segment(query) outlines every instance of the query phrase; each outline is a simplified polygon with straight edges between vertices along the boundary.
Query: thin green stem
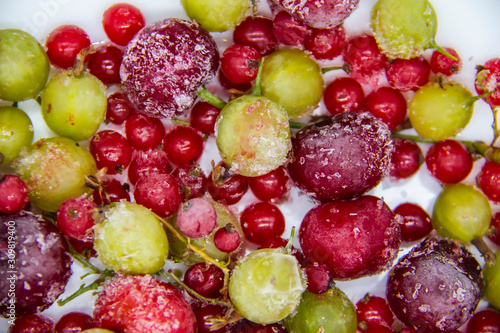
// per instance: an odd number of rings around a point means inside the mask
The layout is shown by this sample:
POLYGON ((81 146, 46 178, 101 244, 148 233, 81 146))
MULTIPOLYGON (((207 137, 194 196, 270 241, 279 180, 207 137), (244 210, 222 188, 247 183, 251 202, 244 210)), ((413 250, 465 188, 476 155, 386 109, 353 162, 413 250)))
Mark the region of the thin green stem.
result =
POLYGON ((492 141, 492 145, 494 145, 499 137, 500 136, 500 132, 498 126, 498 114, 500 110, 500 107, 498 106, 494 106, 493 108, 492 106, 493 116, 493 121, 492 125, 494 133, 494 137, 492 141))
POLYGON ((289 124, 290 128, 299 129, 305 126, 306 124, 298 122, 290 121, 289 120, 289 124))
POLYGON ((104 271, 100 269, 92 264, 79 253, 68 243, 68 248, 70 253, 73 258, 79 262, 84 266, 90 269, 96 274, 102 274, 104 271))
POLYGON ((182 287, 185 290, 194 297, 200 301, 206 304, 222 305, 223 306, 227 307, 231 307, 231 303, 221 300, 212 298, 208 298, 201 295, 188 286, 179 279, 176 275, 171 273, 170 271, 160 270, 159 274, 163 276, 166 278, 173 284, 175 283, 182 287))
POLYGON ((455 61, 458 61, 458 59, 454 56, 448 52, 443 48, 440 46, 436 44, 435 44, 434 48, 440 53, 450 58, 455 61))
POLYGON ((107 278, 115 275, 115 272, 107 269, 103 271, 102 272, 98 278, 92 283, 87 285, 81 285, 79 289, 72 294, 66 298, 62 300, 58 300, 57 303, 59 306, 63 306, 72 300, 85 293, 92 290, 97 290, 99 287, 107 278))
POLYGON ((211 263, 222 269, 225 274, 228 275, 230 271, 227 267, 226 263, 219 262, 206 254, 203 249, 191 243, 188 238, 181 233, 177 230, 169 222, 158 216, 157 215, 158 220, 178 239, 182 242, 186 244, 188 248, 207 262, 211 263))
POLYGON ((285 247, 285 251, 290 252, 292 247, 293 242, 295 235, 295 227, 292 227, 290 238, 286 246, 285 247))
POLYGON ((252 94, 254 96, 261 96, 261 89, 262 71, 263 67, 265 58, 262 58, 260 62, 258 71, 257 75, 253 89, 252 94))
POLYGON ((197 93, 200 98, 205 101, 216 107, 221 109, 225 107, 227 103, 221 99, 210 92, 206 87, 202 87, 197 93))
MULTIPOLYGON (((494 147, 489 145, 482 141, 478 141, 456 140, 461 142, 469 149, 470 153, 480 155, 488 160, 496 163, 500 163, 500 147, 494 147)), ((390 135, 393 138, 398 138, 410 140, 416 142, 432 144, 436 143, 436 141, 431 140, 423 138, 417 135, 407 135, 398 133, 394 133, 390 135)))

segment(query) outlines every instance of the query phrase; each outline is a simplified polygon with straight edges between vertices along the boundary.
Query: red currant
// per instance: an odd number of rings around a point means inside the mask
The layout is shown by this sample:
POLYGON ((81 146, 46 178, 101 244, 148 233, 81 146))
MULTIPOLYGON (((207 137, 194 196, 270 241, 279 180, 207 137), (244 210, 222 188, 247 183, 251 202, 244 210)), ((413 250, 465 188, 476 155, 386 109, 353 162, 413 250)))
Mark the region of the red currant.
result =
POLYGON ((84 49, 90 46, 91 42, 86 32, 77 26, 73 25, 63 25, 56 28, 48 35, 46 43, 46 52, 52 65, 60 68, 67 69, 73 68, 78 54, 84 49))
POLYGON ((256 78, 261 60, 261 55, 256 49, 251 46, 240 44, 234 44, 225 49, 220 60, 220 66, 221 70, 227 79, 238 84, 247 84, 252 82, 256 78))
POLYGON ((123 92, 119 91, 112 94, 108 96, 107 101, 107 107, 106 120, 114 124, 120 125, 131 115, 136 112, 135 108, 128 98, 123 92))
POLYGON ((410 140, 396 138, 398 139, 393 139, 393 145, 394 149, 391 156, 390 172, 390 176, 397 180, 407 178, 415 174, 419 169, 424 160, 422 152, 418 144, 410 140))
POLYGON ((347 38, 344 27, 340 25, 332 29, 312 29, 310 33, 307 36, 304 42, 304 48, 312 54, 316 59, 321 60, 333 59, 336 57, 341 55, 347 44, 347 38))
POLYGON ((500 164, 492 161, 487 161, 482 167, 479 173, 476 178, 477 184, 478 186, 488 198, 490 200, 496 203, 500 202, 500 164))
POLYGON ((465 146, 465 145, 458 141, 450 139, 438 142, 431 146, 426 155, 425 160, 427 167, 432 175, 441 182, 447 184, 460 182, 468 176, 472 169, 473 165, 472 157, 465 146))
POLYGON ((190 125, 194 128, 198 130, 203 133, 214 134, 214 129, 216 120, 220 113, 221 109, 216 107, 209 103, 204 101, 199 101, 192 107, 190 115, 190 125))
POLYGON ((364 110, 368 111, 385 122, 388 126, 390 130, 393 130, 403 123, 407 114, 407 101, 403 94, 399 90, 389 87, 381 87, 367 95, 364 101, 364 110))
POLYGON ((437 74, 442 74, 446 76, 450 76, 460 72, 462 67, 462 62, 456 50, 452 48, 446 47, 444 49, 458 60, 455 60, 448 56, 436 50, 433 51, 430 62, 430 67, 432 71, 437 74))
POLYGON ((160 119, 151 117, 141 113, 134 113, 125 121, 125 131, 127 139, 131 146, 137 149, 144 150, 153 149, 157 147, 161 144, 166 132, 165 127, 160 119))
POLYGON ((338 77, 327 85, 324 92, 323 99, 326 109, 333 115, 347 111, 359 111, 365 98, 363 87, 358 81, 350 77, 338 77))
POLYGON ((411 242, 419 240, 427 236, 433 229, 431 218, 427 212, 420 206, 416 204, 410 203, 404 203, 399 205, 394 209, 394 213, 400 216, 402 219, 400 223, 401 229, 401 239, 406 242, 411 242))
POLYGON ((173 164, 178 165, 190 164, 197 161, 203 153, 204 144, 203 139, 199 132, 192 127, 179 125, 167 132, 163 140, 163 146, 169 159, 173 164))
POLYGON ((122 50, 112 45, 104 45, 99 47, 92 53, 87 56, 87 67, 91 73, 104 83, 108 85, 117 84, 121 83, 120 76, 120 66, 122 62, 123 56, 122 50))
POLYGON ((378 296, 367 294, 360 300, 356 304, 356 310, 358 321, 363 326, 368 327, 372 327, 382 325, 387 327, 391 327, 395 320, 395 316, 392 311, 386 299, 378 296))
POLYGON ((265 243, 270 239, 281 236, 285 229, 285 217, 277 206, 268 202, 257 202, 246 207, 242 212, 240 216, 240 221, 242 229, 246 239, 253 243, 261 245, 265 243))
POLYGON ((404 91, 416 90, 429 82, 429 80, 431 69, 428 61, 422 57, 417 57, 409 59, 402 59, 398 58, 393 60, 388 67, 386 71, 386 75, 389 83, 393 88, 404 91))
POLYGON ((0 177, 0 213, 9 214, 13 214, 18 212, 25 207, 25 206, 29 201, 28 195, 29 191, 28 187, 20 177, 16 175, 8 174, 0 177))
POLYGON ((109 39, 114 43, 121 46, 127 45, 137 32, 145 26, 145 20, 143 15, 139 9, 131 4, 123 3, 118 3, 109 7, 103 14, 102 22, 104 30, 109 39))
POLYGON ((91 236, 90 233, 94 223, 93 215, 97 207, 96 202, 84 197, 73 197, 66 200, 59 206, 56 217, 58 227, 66 236, 81 240, 91 240, 91 236))
POLYGON ((287 171, 285 167, 281 166, 276 169, 266 174, 260 176, 252 177, 248 177, 248 183, 250 188, 253 193, 258 199, 262 201, 279 202, 289 191, 291 187, 291 181, 287 171))
POLYGON ((96 133, 92 138, 90 142, 89 149, 90 152, 93 156, 99 169, 106 168, 106 174, 121 174, 128 166, 132 157, 132 150, 126 138, 116 131, 110 130, 103 130, 96 133))
POLYGON ((257 16, 250 16, 244 20, 237 26, 235 28, 233 32, 233 39, 234 43, 242 44, 251 46, 258 50, 262 56, 268 55, 277 49, 278 43, 273 33, 273 21, 267 17, 257 16))

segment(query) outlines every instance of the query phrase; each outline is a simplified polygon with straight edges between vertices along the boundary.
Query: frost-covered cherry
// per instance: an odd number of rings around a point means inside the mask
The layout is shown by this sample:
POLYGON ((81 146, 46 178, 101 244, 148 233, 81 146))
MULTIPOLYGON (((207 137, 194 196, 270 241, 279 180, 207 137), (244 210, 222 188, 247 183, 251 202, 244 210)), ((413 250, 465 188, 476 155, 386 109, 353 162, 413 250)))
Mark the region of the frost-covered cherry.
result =
POLYGON ((169 18, 148 25, 138 32, 128 45, 125 54, 120 71, 123 87, 128 96, 139 111, 150 116, 170 118, 180 115, 193 105, 199 87, 214 77, 219 63, 219 54, 217 46, 212 37, 202 28, 194 22, 176 18, 169 18))
POLYGON ((389 130, 386 124, 381 120, 367 112, 342 112, 334 117, 304 126, 292 138, 292 159, 288 165, 288 169, 292 180, 298 188, 312 197, 320 201, 328 201, 338 199, 348 199, 362 195, 380 183, 387 173, 390 165, 391 152, 393 148, 389 130))

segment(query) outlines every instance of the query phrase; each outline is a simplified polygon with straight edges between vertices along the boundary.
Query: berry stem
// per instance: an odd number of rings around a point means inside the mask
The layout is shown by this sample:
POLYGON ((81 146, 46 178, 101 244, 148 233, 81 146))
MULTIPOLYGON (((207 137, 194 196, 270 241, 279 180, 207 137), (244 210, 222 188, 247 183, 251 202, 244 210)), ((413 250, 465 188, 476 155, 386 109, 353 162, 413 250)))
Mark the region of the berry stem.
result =
POLYGON ((218 108, 222 109, 223 108, 227 105, 227 103, 210 92, 206 87, 202 87, 198 92, 198 96, 203 100, 218 108))
MULTIPOLYGON (((500 163, 500 147, 494 147, 489 145, 482 141, 476 141, 456 140, 463 143, 469 150, 473 154, 477 154, 482 156, 488 160, 496 163, 500 163)), ((398 138, 410 140, 414 142, 433 144, 437 142, 435 141, 423 138, 417 135, 408 135, 397 133, 392 133, 391 136, 393 138, 398 138)))
POLYGON ((306 124, 299 122, 289 121, 289 124, 290 128, 299 129, 306 125, 306 124))
POLYGON ((478 238, 474 238, 471 242, 477 249, 481 254, 484 257, 486 266, 491 266, 495 265, 496 261, 496 257, 494 252, 491 250, 482 237, 476 237, 478 238))
POLYGON ((202 248, 192 244, 187 237, 186 237, 181 233, 174 228, 169 222, 158 216, 157 215, 158 220, 171 232, 173 233, 175 237, 187 245, 188 248, 206 261, 211 263, 222 269, 225 274, 227 280, 228 279, 230 270, 227 268, 225 263, 222 263, 212 258, 205 253, 202 248))
POLYGON ((66 298, 62 300, 58 300, 57 303, 59 306, 63 306, 72 300, 85 293, 92 290, 97 290, 102 283, 109 277, 115 276, 115 272, 107 269, 103 271, 102 272, 98 278, 92 283, 88 285, 81 285, 79 289, 72 294, 66 298))
POLYGON ((450 58, 455 61, 458 61, 458 59, 454 56, 448 52, 443 48, 436 44, 435 44, 434 48, 440 53, 450 58))
POLYGON ((286 252, 290 252, 292 247, 295 234, 295 227, 292 227, 290 238, 286 246, 285 245, 285 250, 286 252))
POLYGON ((253 89, 252 94, 254 96, 261 96, 261 84, 262 72, 264 61, 265 58, 262 58, 261 62, 260 60, 259 68, 253 89))
POLYGON ((335 70, 342 70, 348 74, 352 71, 351 66, 347 63, 346 63, 341 66, 337 66, 327 67, 321 69, 322 74, 324 74, 330 71, 335 70))
POLYGON ((70 253, 73 258, 79 262, 85 267, 89 268, 90 269, 96 274, 102 274, 104 271, 100 269, 92 264, 87 260, 71 246, 68 241, 68 248, 70 253))

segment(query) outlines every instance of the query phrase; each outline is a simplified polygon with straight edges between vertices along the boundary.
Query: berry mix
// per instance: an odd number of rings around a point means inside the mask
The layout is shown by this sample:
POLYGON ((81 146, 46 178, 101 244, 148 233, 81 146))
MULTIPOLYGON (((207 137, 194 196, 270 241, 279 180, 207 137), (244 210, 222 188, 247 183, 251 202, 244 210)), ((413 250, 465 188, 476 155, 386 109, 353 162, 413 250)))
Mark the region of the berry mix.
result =
POLYGON ((500 57, 480 60, 462 58, 457 44, 440 45, 437 12, 428 0, 327 0, 323 1, 247 0, 181 0, 177 17, 146 12, 152 4, 110 3, 99 13, 105 40, 93 40, 83 28, 73 23, 60 24, 40 39, 21 29, 0 28, 0 311, 2 331, 13 333, 278 332, 299 333, 500 332, 500 160, 497 111, 500 107, 500 57), (478 118, 490 122, 476 137, 467 132, 478 118), (474 72, 464 74, 474 61, 474 72))

